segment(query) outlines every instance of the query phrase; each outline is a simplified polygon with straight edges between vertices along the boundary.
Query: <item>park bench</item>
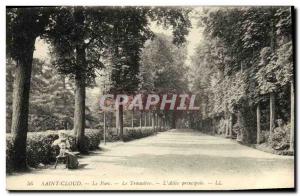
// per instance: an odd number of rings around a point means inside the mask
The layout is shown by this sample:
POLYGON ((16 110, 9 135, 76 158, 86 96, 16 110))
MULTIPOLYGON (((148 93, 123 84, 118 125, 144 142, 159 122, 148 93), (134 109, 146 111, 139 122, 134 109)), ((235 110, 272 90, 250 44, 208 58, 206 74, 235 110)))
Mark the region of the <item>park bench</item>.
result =
MULTIPOLYGON (((66 154, 62 155, 58 154, 60 155, 56 156, 56 160, 54 168, 55 170, 58 164, 60 160, 61 161, 64 163, 65 163, 67 169, 67 163, 68 165, 67 158, 66 154)), ((78 155, 81 153, 79 152, 75 151, 71 153, 75 155, 78 157, 78 155)))

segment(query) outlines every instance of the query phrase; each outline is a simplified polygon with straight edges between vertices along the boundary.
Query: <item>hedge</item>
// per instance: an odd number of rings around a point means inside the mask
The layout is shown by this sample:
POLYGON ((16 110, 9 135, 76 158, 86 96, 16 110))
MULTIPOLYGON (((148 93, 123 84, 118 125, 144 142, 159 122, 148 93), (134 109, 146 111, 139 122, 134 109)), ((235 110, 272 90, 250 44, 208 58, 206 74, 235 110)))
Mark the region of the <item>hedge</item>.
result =
MULTIPOLYGON (((29 132, 27 135, 27 162, 28 166, 33 167, 37 167, 40 163, 44 164, 48 164, 54 162, 57 155, 57 150, 50 146, 54 140, 58 139, 59 135, 59 132, 65 133, 68 137, 69 142, 71 146, 71 150, 76 150, 75 143, 75 139, 72 131, 46 131, 44 132, 29 132)), ((85 142, 89 150, 95 150, 99 148, 100 141, 102 136, 102 131, 93 129, 85 129, 85 142)), ((11 134, 6 134, 6 169, 8 173, 12 171, 12 161, 11 156, 13 151, 12 146, 12 138, 11 134)))
MULTIPOLYGON (((54 149, 51 145, 59 136, 59 132, 65 133, 68 137, 69 142, 71 146, 71 150, 76 150, 75 139, 73 135, 73 131, 69 130, 67 131, 56 131, 34 132, 29 132, 27 135, 27 162, 28 166, 33 167, 37 167, 40 163, 45 164, 49 164, 54 162, 56 157, 58 153, 58 149, 54 149)), ((135 128, 128 127, 124 127, 124 136, 123 134, 124 141, 129 141, 145 137, 152 135, 157 132, 151 127, 133 127, 135 128)), ((95 150, 99 148, 100 142, 103 138, 103 130, 95 129, 85 129, 85 135, 86 139, 85 140, 89 150, 95 150)), ((12 172, 12 161, 11 157, 12 153, 12 138, 11 134, 6 134, 6 169, 8 173, 12 172)), ((119 140, 116 128, 109 128, 107 134, 106 141, 110 142, 119 140)), ((158 131, 164 131, 163 129, 158 131)))
MULTIPOLYGON (((157 132, 157 131, 154 130, 153 127, 141 127, 143 128, 137 127, 124 127, 123 132, 123 140, 126 141, 130 141, 136 139, 138 139, 152 135, 157 132)), ((112 129, 108 130, 108 133, 107 141, 115 141, 119 140, 119 135, 118 137, 116 128, 110 128, 112 129)), ((158 131, 166 131, 165 130, 167 129, 162 129, 158 131)))

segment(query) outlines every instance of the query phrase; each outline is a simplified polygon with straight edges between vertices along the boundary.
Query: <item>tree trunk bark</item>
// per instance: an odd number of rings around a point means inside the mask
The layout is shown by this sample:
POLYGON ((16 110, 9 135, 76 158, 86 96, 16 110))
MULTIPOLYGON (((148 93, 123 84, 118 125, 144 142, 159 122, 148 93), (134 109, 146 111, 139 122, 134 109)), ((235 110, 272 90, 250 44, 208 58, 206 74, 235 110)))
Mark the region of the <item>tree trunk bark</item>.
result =
POLYGON ((103 112, 103 135, 104 145, 106 145, 106 114, 107 113, 103 112))
POLYGON ((87 146, 85 144, 85 139, 84 135, 85 127, 85 89, 86 75, 85 77, 86 69, 86 56, 84 34, 83 35, 85 18, 81 7, 75 8, 74 16, 74 20, 76 24, 76 33, 78 41, 76 47, 76 62, 75 85, 75 99, 74 122, 74 132, 76 136, 76 142, 79 152, 84 153, 88 152, 87 146))
POLYGON ((142 121, 143 115, 142 111, 140 111, 140 128, 142 128, 142 121))
POLYGON ((290 139, 290 151, 294 151, 294 138, 295 122, 295 111, 294 94, 294 81, 291 81, 291 122, 290 139))
POLYGON ((114 117, 113 112, 110 112, 109 118, 110 116, 109 121, 108 127, 111 127, 112 129, 113 125, 113 121, 114 117))
POLYGON ((119 129, 120 127, 119 133, 119 137, 121 141, 124 141, 123 134, 123 105, 120 105, 119 108, 119 127, 120 125, 119 129))
POLYGON ((172 129, 176 129, 176 115, 175 111, 173 111, 172 120, 171 127, 172 129))
POLYGON ((227 138, 229 135, 229 113, 227 104, 225 104, 225 113, 224 117, 225 123, 225 137, 227 138))
POLYGON ((150 110, 148 113, 149 127, 152 126, 152 114, 150 110))
MULTIPOLYGON (((64 109, 65 115, 67 110, 66 107, 67 109, 66 105, 67 107, 67 102, 65 94, 66 94, 66 87, 65 76, 62 76, 61 78, 63 82, 63 92, 64 90, 63 95, 63 99, 64 109)), ((67 130, 68 128, 67 116, 65 116, 63 122, 64 129, 67 130)))
POLYGON ((260 139, 261 133, 261 126, 260 122, 261 118, 260 108, 260 104, 258 102, 256 110, 257 116, 256 114, 257 118, 257 144, 260 144, 261 138, 260 139))
POLYGON ((233 121, 232 123, 233 119, 233 114, 232 113, 228 114, 230 115, 229 118, 229 137, 232 138, 232 127, 233 121))
POLYGON ((134 111, 132 109, 131 120, 131 126, 133 129, 134 125, 134 111))
POLYGON ((84 138, 85 124, 85 79, 84 75, 77 75, 75 78, 75 101, 74 120, 74 133, 76 137, 76 142, 79 152, 83 153, 87 153, 88 150, 84 144, 85 143, 84 138))
POLYGON ((33 53, 34 49, 35 39, 30 41, 31 45, 29 48, 31 49, 26 52, 24 57, 17 62, 15 73, 13 92, 12 118, 11 132, 12 136, 13 153, 12 156, 13 168, 18 171, 27 170, 26 157, 26 146, 28 127, 29 102, 30 85, 32 66, 33 53))
POLYGON ((228 137, 229 135, 229 118, 227 114, 226 113, 225 120, 225 136, 228 137))
POLYGON ((144 116, 144 127, 147 127, 147 113, 145 111, 144 116))
POLYGON ((216 124, 216 120, 213 116, 211 123, 212 121, 212 127, 211 125, 212 130, 212 134, 215 135, 216 131, 216 125, 215 127, 216 124))
POLYGON ((155 130, 158 131, 158 116, 156 112, 155 115, 155 130))
POLYGON ((114 123, 116 123, 115 128, 116 126, 117 135, 119 135, 120 125, 120 121, 119 118, 120 120, 119 106, 116 110, 115 115, 116 119, 115 117, 116 122, 114 123))
POLYGON ((269 126, 270 132, 270 136, 272 136, 274 127, 275 127, 275 96, 274 92, 271 92, 270 95, 270 128, 269 126))
POLYGON ((162 125, 162 120, 159 116, 158 120, 159 126, 159 131, 161 131, 162 125))
POLYGON ((239 129, 237 135, 237 141, 244 142, 244 126, 245 128, 244 123, 244 121, 242 116, 242 112, 239 110, 237 113, 237 122, 239 126, 239 129))
POLYGON ((155 115, 156 114, 152 113, 152 127, 155 131, 155 115))

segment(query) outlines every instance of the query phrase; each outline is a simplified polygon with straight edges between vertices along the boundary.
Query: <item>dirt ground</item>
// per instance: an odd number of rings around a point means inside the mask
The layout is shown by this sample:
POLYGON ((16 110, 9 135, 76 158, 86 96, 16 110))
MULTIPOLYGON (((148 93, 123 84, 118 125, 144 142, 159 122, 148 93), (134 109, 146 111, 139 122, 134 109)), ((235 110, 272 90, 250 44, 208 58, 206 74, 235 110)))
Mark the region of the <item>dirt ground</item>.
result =
POLYGON ((72 170, 65 169, 64 164, 59 164, 55 170, 52 165, 49 169, 38 169, 28 173, 20 173, 7 176, 7 188, 13 190, 17 189, 48 190, 58 189, 63 190, 176 190, 213 190, 252 189, 275 188, 289 188, 294 187, 294 160, 293 156, 282 156, 266 153, 240 144, 233 140, 206 135, 196 131, 188 129, 174 129, 169 131, 159 133, 153 136, 125 143, 121 142, 101 144, 101 151, 96 151, 79 159, 80 165, 80 169, 72 170))

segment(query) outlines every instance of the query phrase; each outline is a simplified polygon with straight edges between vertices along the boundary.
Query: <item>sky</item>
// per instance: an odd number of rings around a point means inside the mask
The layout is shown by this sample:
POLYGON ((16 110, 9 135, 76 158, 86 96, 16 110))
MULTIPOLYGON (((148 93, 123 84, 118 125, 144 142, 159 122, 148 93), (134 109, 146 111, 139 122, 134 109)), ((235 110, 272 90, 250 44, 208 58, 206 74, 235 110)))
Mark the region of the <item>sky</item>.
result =
MULTIPOLYGON (((203 37, 202 34, 202 28, 198 27, 197 25, 198 21, 197 16, 199 16, 200 13, 201 15, 202 7, 195 7, 193 11, 190 16, 190 18, 192 26, 188 35, 186 38, 187 42, 187 52, 188 56, 194 55, 193 54, 197 46, 201 41, 203 37)), ((169 35, 172 35, 171 30, 172 29, 168 29, 166 30, 161 27, 162 26, 157 26, 154 22, 151 26, 151 30, 156 33, 161 33, 169 35)), ((189 62, 189 58, 188 57, 187 62, 189 62)))

